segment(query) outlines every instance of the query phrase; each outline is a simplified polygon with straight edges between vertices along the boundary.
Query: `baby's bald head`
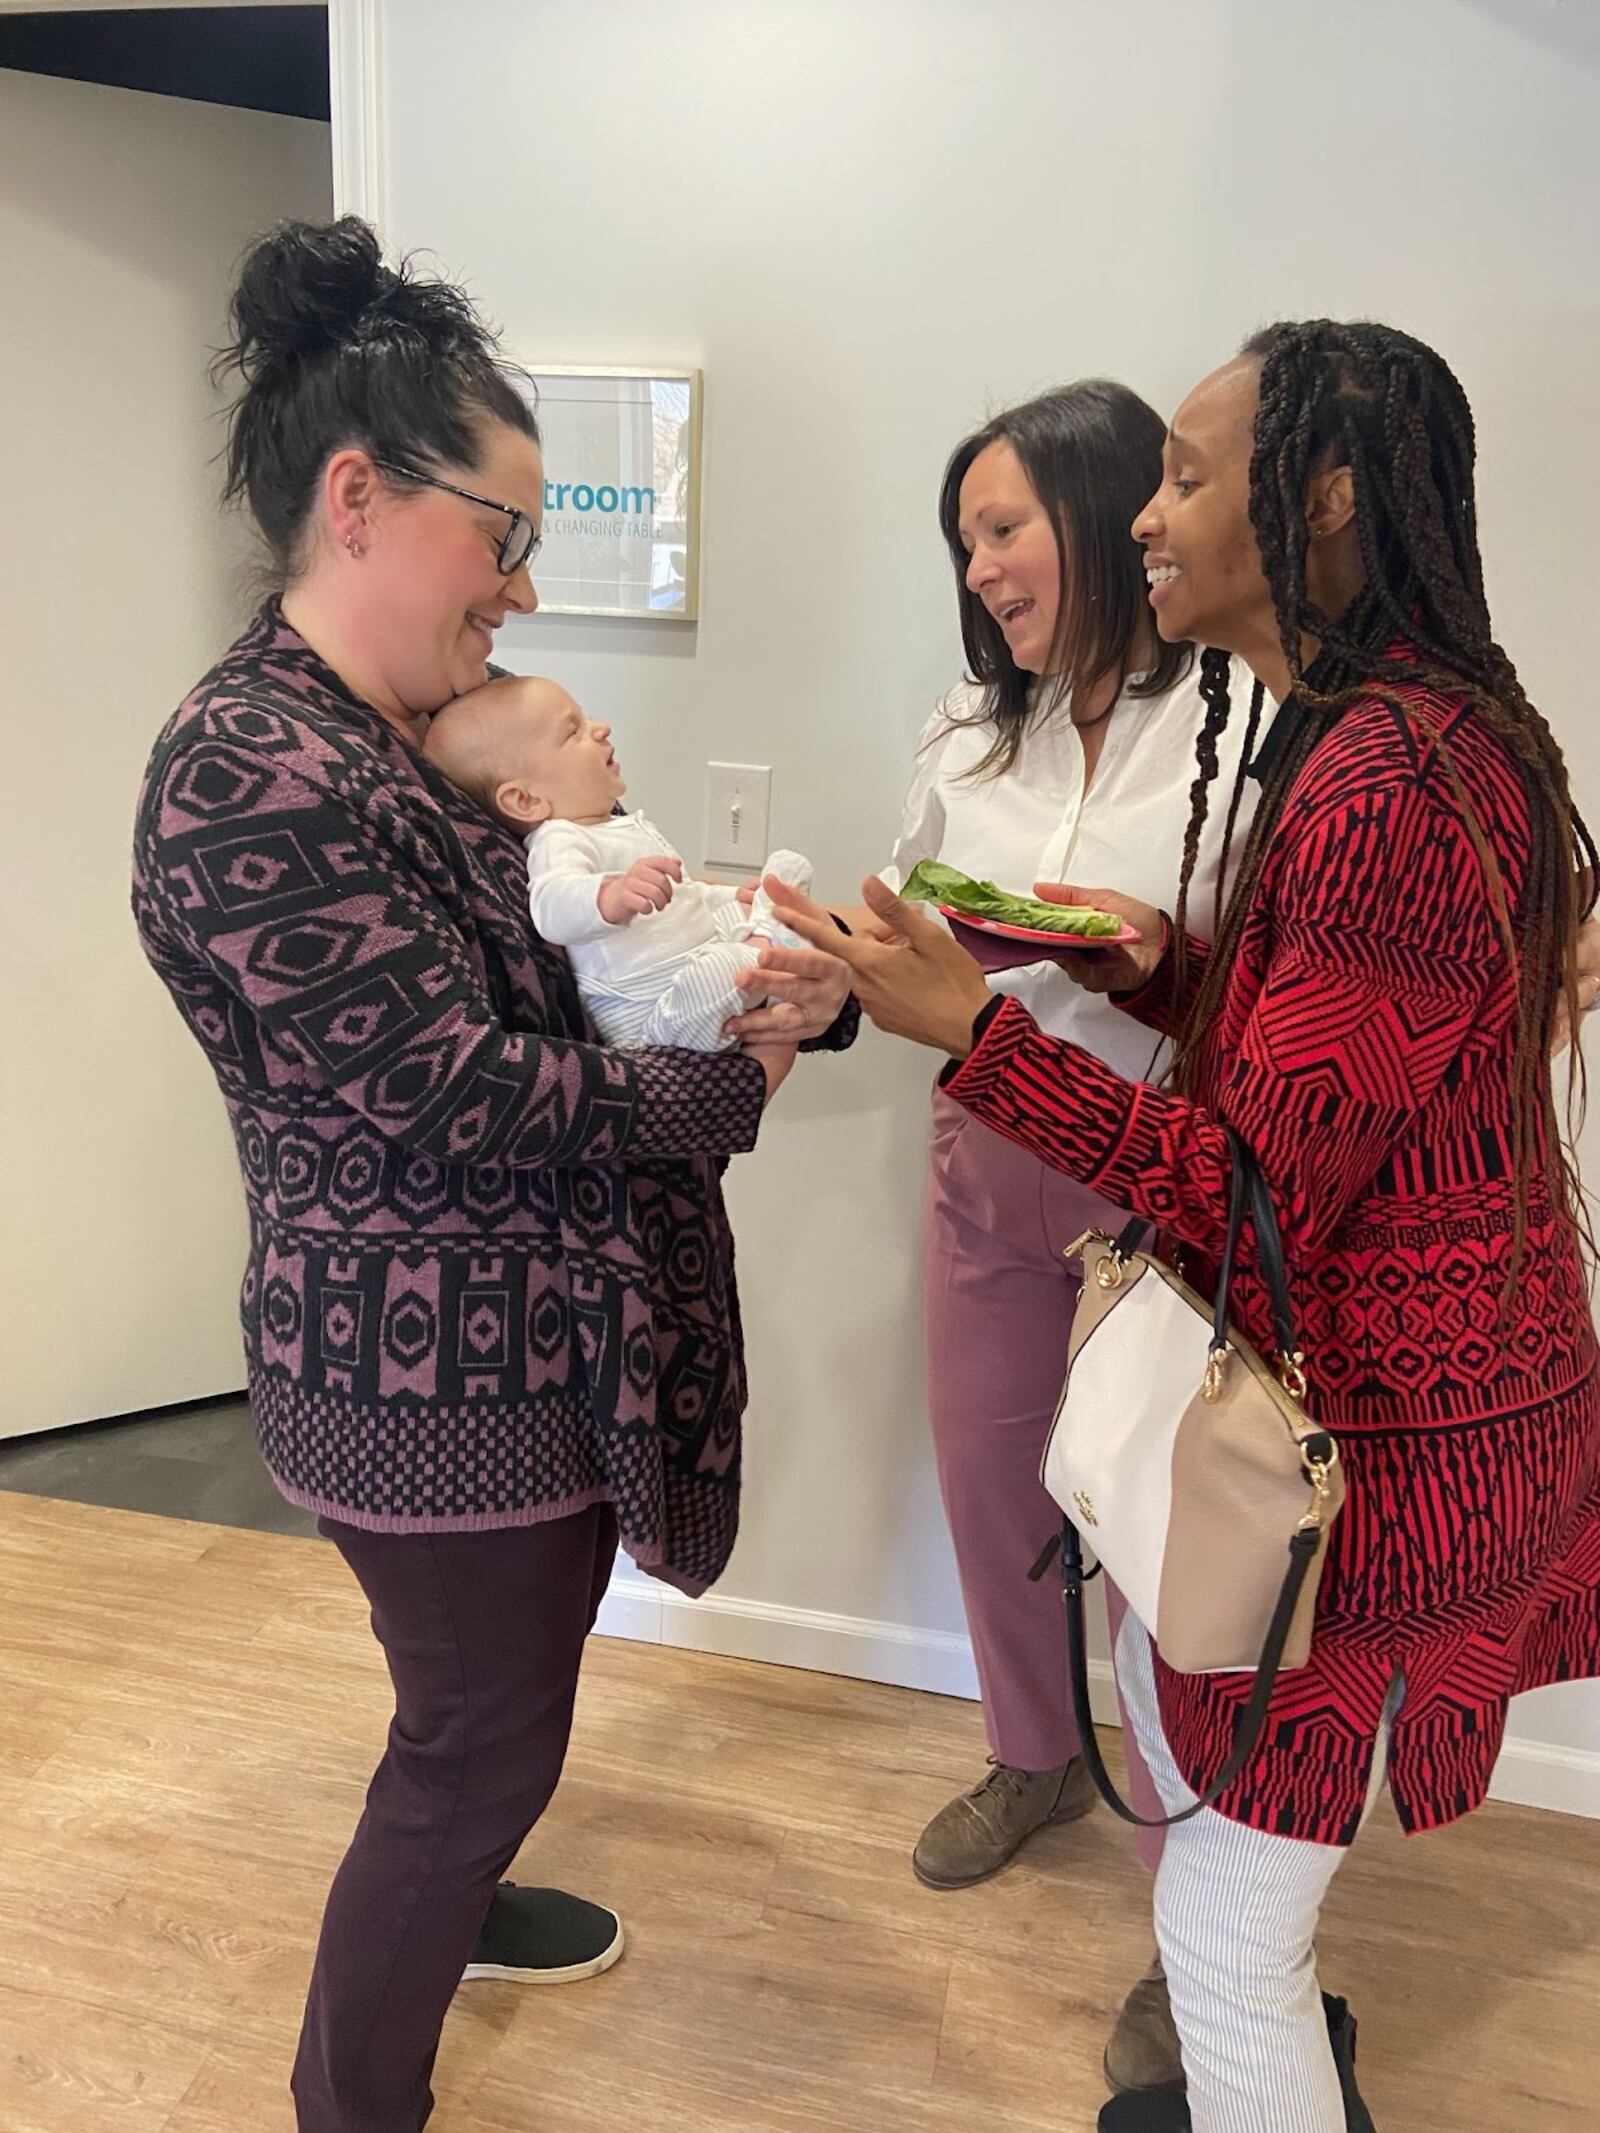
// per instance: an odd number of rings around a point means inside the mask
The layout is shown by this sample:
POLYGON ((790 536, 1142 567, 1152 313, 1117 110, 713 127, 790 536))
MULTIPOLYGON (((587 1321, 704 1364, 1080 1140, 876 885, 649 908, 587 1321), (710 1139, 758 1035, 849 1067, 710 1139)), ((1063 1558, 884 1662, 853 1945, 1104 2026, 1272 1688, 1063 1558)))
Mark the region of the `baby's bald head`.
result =
POLYGON ((452 701, 432 717, 423 750, 445 775, 509 827, 524 835, 547 819, 604 820, 625 788, 609 743, 609 728, 590 721, 569 693, 554 681, 539 677, 501 676, 452 701))

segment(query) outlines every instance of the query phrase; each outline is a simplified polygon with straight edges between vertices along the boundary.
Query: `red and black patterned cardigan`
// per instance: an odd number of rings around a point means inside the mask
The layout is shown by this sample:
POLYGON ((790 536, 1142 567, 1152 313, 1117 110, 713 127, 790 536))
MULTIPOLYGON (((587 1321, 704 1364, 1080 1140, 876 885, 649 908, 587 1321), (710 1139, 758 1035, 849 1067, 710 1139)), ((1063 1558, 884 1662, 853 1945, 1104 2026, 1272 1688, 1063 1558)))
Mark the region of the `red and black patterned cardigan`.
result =
MULTIPOLYGON (((1508 1697, 1531 1686, 1600 1673, 1600 1404, 1595 1337, 1577 1244, 1540 1194, 1529 1211, 1526 1257, 1508 1322, 1499 1313, 1512 1242, 1514 988, 1481 867, 1430 735, 1443 736, 1516 905, 1527 865, 1527 801, 1504 749, 1462 705, 1407 688, 1409 718, 1373 699, 1347 710, 1296 779, 1271 845, 1194 1098, 1124 1080, 1082 1049, 1044 1036, 1016 1003, 1003 1004, 947 1087, 976 1117, 1216 1264, 1226 1207, 1226 1117, 1263 1161, 1284 1231, 1317 1415, 1339 1438, 1350 1491, 1330 1552, 1311 1664, 1280 1682, 1266 1748, 1221 1802, 1225 1814, 1259 1828, 1342 1845, 1358 1828, 1384 1696, 1398 1673, 1406 1686, 1389 1762, 1393 1795, 1408 1830, 1443 1824, 1482 1803, 1504 1730, 1508 1697)), ((1180 1676, 1158 1666, 1162 1713, 1181 1769, 1197 1789, 1222 1764, 1249 1676, 1180 1676)), ((1241 1330, 1270 1349, 1270 1316, 1252 1252, 1235 1293, 1241 1330)), ((1162 1031, 1175 1021, 1170 959, 1131 1010, 1162 1031)))
MULTIPOLYGON (((331 1517, 381 1531, 459 1531, 544 1521, 610 1500, 634 1559, 693 1592, 723 1569, 736 1534, 744 1379, 731 1238, 719 1186, 724 1159, 756 1143, 764 1076, 748 1057, 601 1049, 586 1021, 565 956, 531 930, 524 850, 348 690, 271 604, 192 693, 156 742, 137 812, 133 904, 143 946, 215 1069, 234 1129, 251 1222, 242 1311, 250 1392, 265 1457, 286 1496, 331 1517)), ((853 1007, 833 1035, 850 1041, 853 1007)))

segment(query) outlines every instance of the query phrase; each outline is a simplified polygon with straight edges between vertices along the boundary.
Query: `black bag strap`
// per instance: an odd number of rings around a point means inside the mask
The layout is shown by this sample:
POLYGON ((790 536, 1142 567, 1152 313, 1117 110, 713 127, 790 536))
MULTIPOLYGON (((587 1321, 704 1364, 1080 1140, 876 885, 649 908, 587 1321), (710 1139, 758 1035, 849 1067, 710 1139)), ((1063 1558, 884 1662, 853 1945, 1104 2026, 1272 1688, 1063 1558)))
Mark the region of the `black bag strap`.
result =
POLYGON ((1214 1353, 1227 1349, 1230 1295, 1233 1271, 1250 1193, 1250 1164, 1233 1130, 1228 1127, 1227 1132, 1232 1156, 1228 1220, 1214 1306, 1212 1348, 1214 1353))
POLYGON ((1070 1520, 1063 1521, 1061 1557, 1072 1703, 1085 1763, 1102 1798, 1118 1817, 1137 1827, 1163 1829, 1187 1820, 1215 1803, 1242 1772, 1259 1745, 1300 1597, 1320 1545, 1321 1531, 1310 1527, 1297 1531, 1289 1543, 1285 1579, 1264 1641, 1252 1696, 1236 1721, 1233 1744, 1223 1767, 1191 1807, 1164 1817, 1143 1817, 1120 1795, 1100 1753, 1090 1701, 1087 1665, 1087 1635, 1083 1601, 1086 1578, 1079 1535, 1070 1520))
POLYGON ((1239 1151, 1249 1170, 1252 1214, 1256 1235, 1258 1254, 1274 1315, 1274 1332, 1280 1358, 1287 1364, 1297 1358, 1299 1346, 1282 1239, 1266 1176, 1252 1155, 1238 1142, 1239 1151))
MULTIPOLYGON (((1225 1126, 1231 1161, 1228 1219, 1213 1308, 1213 1351, 1228 1348, 1229 1307, 1233 1276, 1247 1210, 1255 1228, 1258 1255, 1269 1296, 1279 1357, 1286 1366, 1298 1367, 1299 1349, 1281 1234, 1266 1179, 1256 1159, 1233 1127, 1225 1126)), ((1138 1250, 1151 1225, 1143 1217, 1130 1220, 1112 1243, 1116 1259, 1126 1262, 1138 1250)))
POLYGON ((1230 1294, 1244 1214, 1247 1206, 1255 1229, 1257 1252, 1273 1315, 1274 1337, 1282 1364, 1298 1366, 1299 1348, 1282 1237, 1267 1181, 1256 1158, 1232 1126, 1225 1126, 1231 1158, 1229 1219, 1213 1318, 1213 1346, 1226 1347, 1230 1294))

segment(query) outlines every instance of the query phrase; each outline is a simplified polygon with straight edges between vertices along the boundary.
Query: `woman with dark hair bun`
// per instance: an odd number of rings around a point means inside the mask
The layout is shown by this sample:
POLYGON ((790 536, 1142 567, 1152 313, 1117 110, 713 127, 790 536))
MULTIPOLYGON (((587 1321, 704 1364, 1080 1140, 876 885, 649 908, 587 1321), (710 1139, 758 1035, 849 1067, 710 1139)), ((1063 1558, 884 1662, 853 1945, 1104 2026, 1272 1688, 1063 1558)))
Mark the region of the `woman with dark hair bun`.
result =
POLYGON ((276 230, 243 263, 223 370, 237 371, 226 489, 249 503, 283 588, 191 694, 156 742, 137 812, 133 905, 145 949, 214 1067, 234 1127, 251 1221, 242 1310, 251 1399, 267 1463, 287 1497, 315 1512, 363 1588, 395 1687, 396 1717, 357 1832, 330 1892, 293 2081, 300 2133, 417 2133, 432 2111, 429 2077, 446 2008, 463 1974, 548 1982, 594 1974, 622 1951, 617 1917, 571 1896, 496 1885, 555 1789, 566 1747, 582 1649, 620 1541, 643 1567, 693 1593, 720 1575, 736 1535, 744 1378, 721 1167, 750 1146, 799 1046, 838 1047, 854 1033, 843 968, 831 955, 792 952, 756 1048, 725 1054, 603 1050, 585 1020, 567 961, 531 930, 522 845, 433 769, 419 748, 432 713, 485 678, 495 633, 509 612, 531 613, 544 484, 537 423, 519 379, 460 290, 384 263, 373 231, 349 218, 276 230))

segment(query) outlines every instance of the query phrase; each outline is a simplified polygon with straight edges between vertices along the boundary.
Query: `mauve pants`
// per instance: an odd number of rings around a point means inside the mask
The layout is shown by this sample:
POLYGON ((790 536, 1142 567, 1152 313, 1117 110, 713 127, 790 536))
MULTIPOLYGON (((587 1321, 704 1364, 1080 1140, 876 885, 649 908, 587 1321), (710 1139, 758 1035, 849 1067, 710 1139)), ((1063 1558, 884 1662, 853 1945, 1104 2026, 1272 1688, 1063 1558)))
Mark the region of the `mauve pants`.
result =
MULTIPOLYGON (((1048 1168, 936 1091, 925 1226, 925 1329, 929 1409, 943 1500, 954 1543, 991 1750, 1001 1763, 1034 1771, 1060 1767, 1080 1751, 1067 1683, 1064 1611, 1058 1574, 1030 1583, 1026 1573, 1062 1520, 1039 1478, 1044 1447, 1064 1377, 1069 1333, 1080 1284, 1063 1259, 1066 1248, 1089 1226, 1120 1228, 1125 1218, 1086 1187, 1048 1168)), ((1133 1805, 1144 1815, 1164 1813, 1124 1712, 1123 1736, 1133 1805)), ((1139 1832, 1140 1851, 1152 1871, 1160 1856, 1160 1833, 1139 1832)), ((1114 1640, 1125 1611, 1123 1600, 1106 1580, 1114 1640)))
POLYGON ((397 1712, 358 1827, 328 1897, 292 2085, 300 2133, 419 2133, 433 2109, 430 2078, 443 2021, 499 1881, 554 1791, 566 1753, 583 1646, 606 1588, 617 1544, 611 1507, 530 1526, 460 1534, 393 1535, 321 1521, 361 1585, 394 1683, 397 1712))

